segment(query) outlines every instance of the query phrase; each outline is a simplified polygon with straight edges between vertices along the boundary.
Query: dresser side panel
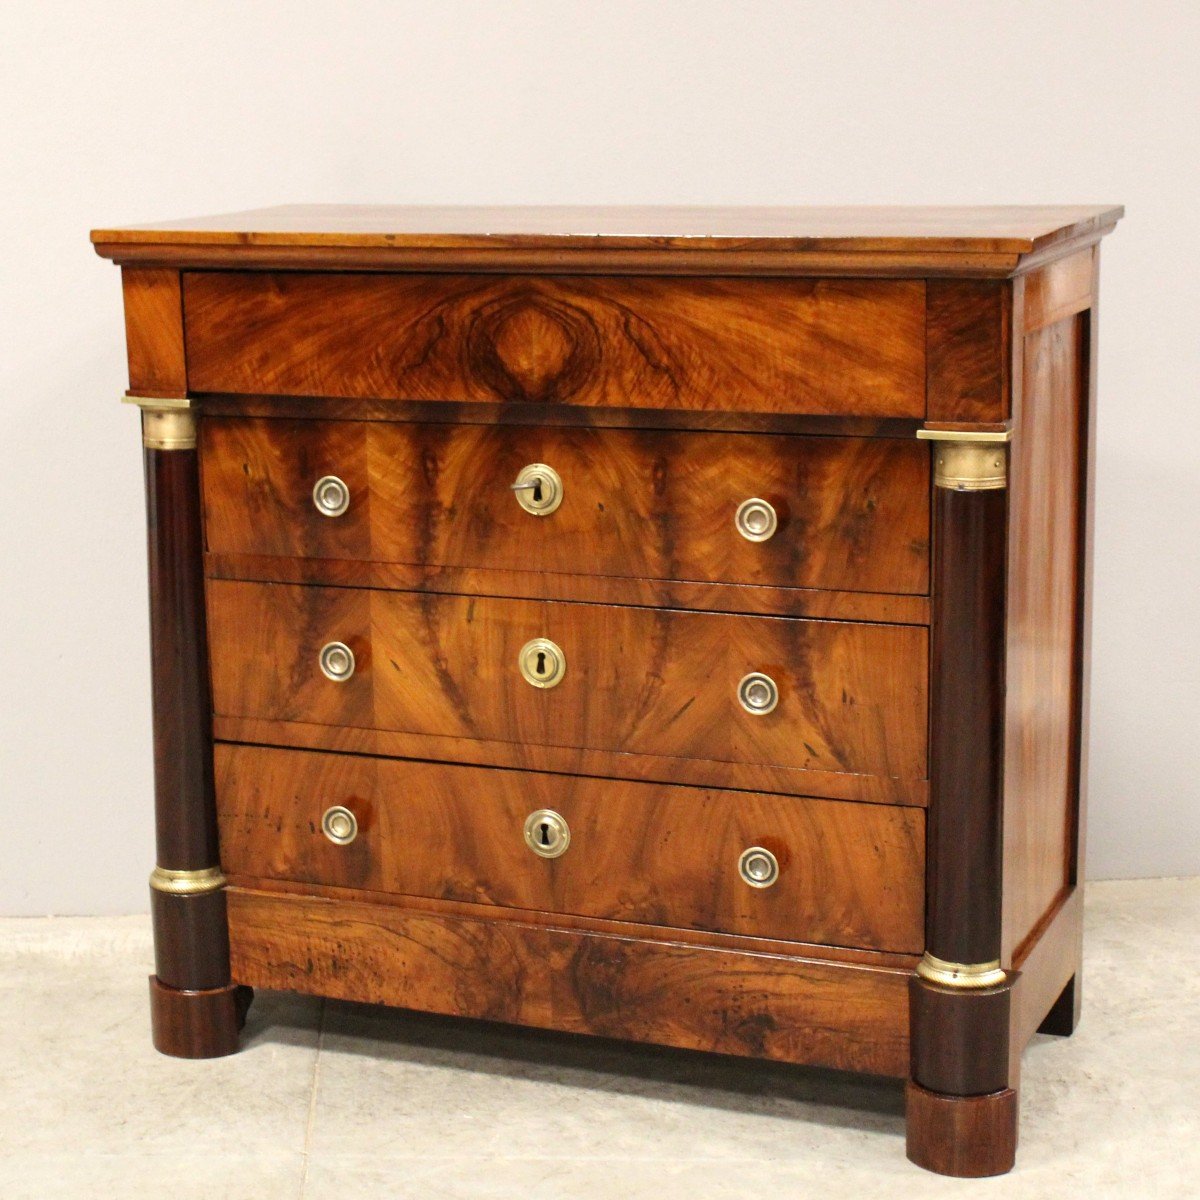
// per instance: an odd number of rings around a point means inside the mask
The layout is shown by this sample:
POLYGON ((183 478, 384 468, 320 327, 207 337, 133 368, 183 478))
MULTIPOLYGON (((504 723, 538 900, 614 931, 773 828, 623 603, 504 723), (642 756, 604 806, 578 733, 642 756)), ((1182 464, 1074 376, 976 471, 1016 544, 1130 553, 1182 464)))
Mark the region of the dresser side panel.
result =
POLYGON ((1077 313, 1025 335, 1022 356, 1023 388, 1011 454, 1005 785, 1003 954, 1007 963, 1073 881, 1079 783, 1081 502, 1085 489, 1088 368, 1087 313, 1077 313))

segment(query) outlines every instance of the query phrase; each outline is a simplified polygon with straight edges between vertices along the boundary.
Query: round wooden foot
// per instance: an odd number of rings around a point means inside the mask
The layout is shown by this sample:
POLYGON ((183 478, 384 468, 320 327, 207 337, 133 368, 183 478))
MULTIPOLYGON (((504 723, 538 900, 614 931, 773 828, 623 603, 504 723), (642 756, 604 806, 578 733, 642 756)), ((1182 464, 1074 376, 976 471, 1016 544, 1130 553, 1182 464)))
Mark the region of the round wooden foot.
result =
POLYGON ((968 1178, 986 1177, 1006 1173, 1014 1165, 1017 1135, 1017 1093, 1010 1088, 979 1096, 959 1097, 934 1093, 910 1081, 906 1088, 907 1157, 918 1166, 943 1175, 968 1178))
POLYGON ((151 1021, 153 1044, 162 1054, 185 1058, 212 1058, 234 1053, 238 1048, 239 1031, 244 1023, 252 991, 234 985, 204 990, 183 990, 167 987, 152 975, 150 981, 151 1021))

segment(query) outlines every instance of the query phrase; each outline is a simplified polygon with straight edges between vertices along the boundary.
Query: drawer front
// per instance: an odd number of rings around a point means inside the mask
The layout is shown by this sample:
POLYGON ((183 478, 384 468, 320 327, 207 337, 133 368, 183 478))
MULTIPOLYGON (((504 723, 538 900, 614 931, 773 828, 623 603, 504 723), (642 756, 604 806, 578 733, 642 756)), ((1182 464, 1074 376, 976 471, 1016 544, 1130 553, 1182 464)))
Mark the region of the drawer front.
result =
POLYGON ((922 595, 928 588, 929 454, 917 440, 333 421, 211 418, 202 422, 203 484, 207 547, 214 552, 734 583, 922 595), (544 514, 529 513, 511 487, 525 467, 547 465, 561 482, 561 502, 544 514), (346 485, 347 507, 333 516, 317 507, 313 486, 332 475, 346 485), (771 506, 748 515, 742 505, 756 498, 771 506), (775 523, 765 540, 752 519, 775 523))
POLYGON ((925 412, 925 283, 913 280, 679 278, 233 272, 186 272, 183 277, 188 384, 191 391, 429 401, 543 403, 674 410, 919 417, 925 412))
POLYGON ((922 946, 924 814, 922 810, 427 763, 219 744, 215 753, 222 867, 235 876, 344 887, 566 914, 897 952, 919 952, 922 946), (544 808, 564 818, 570 837, 560 857, 543 858, 528 848, 523 831, 528 817, 544 808), (751 887, 739 872, 739 859, 752 846, 769 850, 779 866, 775 883, 751 887), (349 844, 334 843, 322 831, 322 815, 337 805, 352 812, 358 831, 349 844))
POLYGON ((925 778, 927 633, 920 627, 709 614, 656 609, 209 580, 208 599, 214 702, 216 715, 381 729, 441 736, 773 765, 808 770, 925 778), (566 672, 554 687, 528 683, 517 665, 522 648, 538 637, 552 640, 565 658, 566 672), (771 677, 779 700, 770 712, 747 712, 738 700, 739 682, 755 671, 771 677), (340 682, 325 677, 318 662, 323 645, 336 642, 348 645, 355 658, 354 673, 340 682))

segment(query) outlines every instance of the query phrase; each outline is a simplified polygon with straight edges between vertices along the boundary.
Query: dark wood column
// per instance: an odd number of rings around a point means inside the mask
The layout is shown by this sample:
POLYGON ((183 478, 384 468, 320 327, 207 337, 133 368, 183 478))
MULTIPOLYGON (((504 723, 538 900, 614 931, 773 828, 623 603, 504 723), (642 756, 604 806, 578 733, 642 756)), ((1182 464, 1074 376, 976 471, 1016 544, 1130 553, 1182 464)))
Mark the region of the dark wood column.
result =
POLYGON ((129 398, 141 408, 147 502, 157 863, 150 878, 156 971, 150 982, 153 1037, 159 1051, 183 1057, 213 1057, 234 1051, 245 998, 231 983, 224 883, 219 864, 213 785, 210 696, 206 645, 195 416, 187 399, 129 398))
POLYGON ((1001 969, 1003 740, 1007 505, 1007 434, 920 431, 933 440, 935 486, 932 579, 930 799, 927 822, 926 951, 911 982, 912 1069, 908 1092, 908 1155, 918 1165, 952 1176, 999 1175, 1011 1168, 1015 1154, 1017 1105, 1009 1074, 1009 1020, 1012 976, 1001 969))

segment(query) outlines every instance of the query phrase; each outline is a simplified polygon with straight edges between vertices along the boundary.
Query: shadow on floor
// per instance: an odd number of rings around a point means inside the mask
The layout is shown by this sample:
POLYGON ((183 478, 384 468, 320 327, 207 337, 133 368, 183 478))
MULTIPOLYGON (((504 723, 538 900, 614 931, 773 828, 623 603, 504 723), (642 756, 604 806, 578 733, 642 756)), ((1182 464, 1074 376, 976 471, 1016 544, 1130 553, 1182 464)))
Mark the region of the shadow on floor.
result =
POLYGON ((251 1008, 243 1038, 244 1048, 277 1040, 283 1031, 319 1027, 323 1052, 522 1079, 552 1080, 561 1085, 620 1095, 652 1094, 660 1100, 705 1108, 769 1114, 799 1104, 805 1107, 804 1119, 833 1126, 903 1132, 903 1081, 822 1069, 548 1031, 384 1007, 259 990, 251 1008))

